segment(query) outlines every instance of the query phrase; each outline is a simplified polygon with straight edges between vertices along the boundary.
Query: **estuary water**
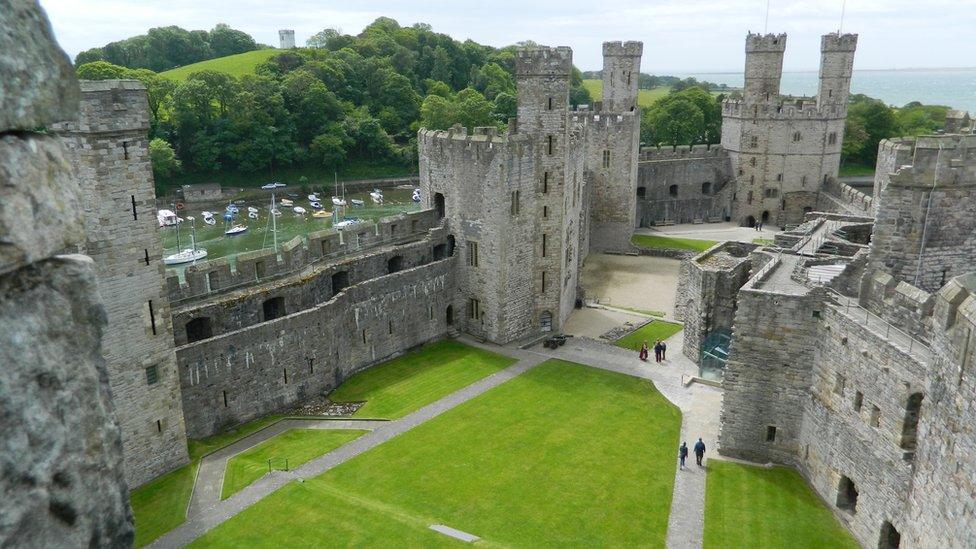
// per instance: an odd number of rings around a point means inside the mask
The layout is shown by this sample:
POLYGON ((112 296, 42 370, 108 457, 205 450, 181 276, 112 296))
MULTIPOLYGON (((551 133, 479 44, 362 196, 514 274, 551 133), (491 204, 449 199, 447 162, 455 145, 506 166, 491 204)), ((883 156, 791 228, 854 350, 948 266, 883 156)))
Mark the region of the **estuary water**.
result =
MULTIPOLYGON (((916 69, 894 70, 855 70, 852 79, 852 93, 860 93, 883 100, 887 104, 898 107, 915 100, 926 104, 945 105, 955 109, 967 110, 976 115, 976 68, 962 69, 916 69)), ((784 72, 781 82, 781 93, 792 95, 816 95, 819 74, 815 71, 798 72, 784 72)), ((737 87, 743 86, 743 73, 694 73, 675 75, 683 77, 692 76, 700 80, 737 87)))

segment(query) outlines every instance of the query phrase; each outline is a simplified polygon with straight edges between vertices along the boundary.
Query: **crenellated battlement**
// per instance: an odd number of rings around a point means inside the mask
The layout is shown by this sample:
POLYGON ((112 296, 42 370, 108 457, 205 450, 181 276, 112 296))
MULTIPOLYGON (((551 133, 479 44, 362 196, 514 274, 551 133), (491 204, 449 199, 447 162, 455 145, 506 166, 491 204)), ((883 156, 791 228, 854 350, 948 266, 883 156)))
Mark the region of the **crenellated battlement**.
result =
POLYGON ((411 241, 421 238, 431 230, 439 226, 435 209, 417 211, 382 218, 376 222, 351 226, 342 231, 331 228, 310 233, 304 238, 297 236, 281 246, 279 253, 269 249, 259 250, 238 254, 233 262, 227 257, 197 262, 187 267, 182 278, 175 272, 167 272, 166 283, 170 299, 174 303, 195 299, 273 279, 327 261, 331 261, 372 248, 411 241))
POLYGON ((776 120, 833 118, 844 118, 847 110, 841 106, 829 104, 819 105, 816 98, 809 97, 799 98, 781 97, 779 103, 775 104, 762 103, 762 104, 751 103, 741 99, 726 98, 722 104, 723 116, 736 117, 759 117, 770 120, 776 120))
POLYGON ((852 53, 856 51, 858 35, 853 33, 847 33, 843 34, 837 33, 830 33, 822 36, 821 43, 821 52, 845 52, 852 53))
POLYGON ((640 162, 681 159, 704 158, 716 158, 724 156, 726 152, 721 145, 715 144, 696 144, 698 145, 666 146, 659 146, 641 147, 638 159, 640 162))
POLYGON ((98 81, 80 80, 82 95, 80 106, 80 116, 77 122, 55 124, 52 129, 66 135, 77 134, 140 132, 147 132, 151 123, 146 88, 139 80, 104 80, 98 81))
POLYGON ((976 185, 976 135, 958 135, 947 135, 920 136, 913 141, 906 140, 883 142, 879 147, 881 153, 896 154, 910 149, 912 153, 911 165, 896 166, 894 172, 890 176, 890 184, 906 187, 917 187, 945 186, 966 187, 976 185))
POLYGON ((572 71, 573 65, 571 48, 564 46, 555 47, 539 46, 540 47, 522 48, 518 49, 516 57, 516 78, 521 78, 533 76, 559 76, 568 78, 572 71))
POLYGON ((771 33, 766 34, 750 33, 747 36, 745 49, 746 53, 767 52, 785 52, 787 35, 786 33, 775 34, 771 33))
POLYGON ((642 55, 643 47, 643 43, 639 41, 628 41, 624 42, 618 41, 603 42, 603 56, 638 57, 642 55))

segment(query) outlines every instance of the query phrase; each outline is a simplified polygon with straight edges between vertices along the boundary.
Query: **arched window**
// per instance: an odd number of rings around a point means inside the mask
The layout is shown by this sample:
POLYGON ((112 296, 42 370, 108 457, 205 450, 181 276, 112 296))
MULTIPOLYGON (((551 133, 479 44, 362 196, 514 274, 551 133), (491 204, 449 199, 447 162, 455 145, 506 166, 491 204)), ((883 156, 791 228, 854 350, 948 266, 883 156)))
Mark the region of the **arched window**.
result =
POLYGON ((675 184, 669 186, 669 196, 672 197, 677 197, 678 195, 678 186, 675 184))
POLYGON ((268 299, 263 302, 263 311, 264 321, 269 321, 286 315, 284 298, 280 296, 268 299))
POLYGON ((195 318, 186 323, 185 328, 187 339, 187 343, 191 343, 212 337, 213 333, 212 331, 211 320, 209 317, 198 317, 200 318, 195 318))
POLYGON ((446 309, 445 314, 446 324, 451 327, 454 323, 454 313, 452 305, 448 305, 446 309))
POLYGON ((436 209, 438 219, 444 218, 445 214, 445 199, 443 194, 439 193, 435 193, 434 198, 435 209, 436 209))
POLYGON ((387 262, 387 269, 390 274, 400 271, 403 267, 403 260, 402 256, 397 255, 389 258, 387 262))

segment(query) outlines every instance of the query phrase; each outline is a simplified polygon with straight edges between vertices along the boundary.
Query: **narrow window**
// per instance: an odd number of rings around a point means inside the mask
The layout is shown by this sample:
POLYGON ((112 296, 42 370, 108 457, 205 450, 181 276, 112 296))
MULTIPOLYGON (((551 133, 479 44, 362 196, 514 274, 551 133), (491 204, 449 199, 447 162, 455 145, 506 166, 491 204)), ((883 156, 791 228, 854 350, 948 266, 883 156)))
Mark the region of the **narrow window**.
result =
POLYGON ((544 293, 546 290, 546 271, 542 271, 541 274, 541 291, 544 293))
POLYGON ((542 245, 541 253, 542 257, 546 257, 547 253, 547 234, 543 233, 542 236, 541 247, 542 245))
POLYGON ((160 433, 162 432, 162 424, 161 420, 156 420, 156 422, 157 432, 160 433))
POLYGON ((832 89, 828 89, 828 97, 832 97, 832 89))
POLYGON ((128 142, 124 141, 123 140, 122 144, 124 159, 129 160, 128 142))
POLYGON ((835 382, 833 392, 839 395, 843 395, 845 386, 845 377, 838 373, 835 376, 835 382))
POLYGON ((881 412, 879 407, 875 405, 872 405, 870 419, 870 425, 873 427, 880 427, 880 416, 881 412))
POLYGON ((776 180, 780 182, 783 180, 783 175, 784 174, 780 173, 778 174, 777 175, 776 180))
POLYGON ((433 306, 431 305, 429 305, 428 310, 429 320, 433 320, 434 316, 433 310, 433 306))
POLYGON ((836 140, 837 136, 835 132, 831 132, 828 136, 828 145, 832 145, 836 144, 836 140))
POLYGON ((157 336, 157 331, 155 319, 154 309, 152 300, 148 300, 148 309, 151 327, 152 334, 157 336))
POLYGON ((554 136, 548 134, 547 139, 547 153, 548 155, 552 155, 554 151, 554 136))
POLYGON ((228 402, 227 393, 224 389, 224 391, 222 391, 223 403, 224 407, 226 407, 228 406, 228 402))
POLYGON ((137 213, 137 209, 135 197, 134 195, 130 195, 133 220, 138 220, 137 213))
POLYGON ((749 161, 750 165, 754 167, 755 166, 756 166, 757 161, 756 157, 751 157, 749 161))
POLYGON ((860 391, 856 391, 853 403, 853 407, 855 411, 859 412, 862 408, 863 404, 863 395, 860 391))
POLYGON ((703 195, 707 195, 711 194, 711 183, 709 182, 703 182, 701 185, 701 192, 703 195))
POLYGON ((751 191, 748 191, 747 199, 747 203, 750 204, 752 203, 753 199, 753 191, 749 190, 751 191))
POLYGON ((478 267, 479 265, 479 258, 478 243, 471 241, 467 241, 467 266, 478 267))
POLYGON ((777 428, 774 426, 766 426, 765 442, 774 442, 776 438, 776 434, 777 428))
POLYGON ((147 385, 155 385, 158 381, 158 371, 156 365, 152 365, 145 369, 147 385))
POLYGON ((752 136, 750 140, 750 145, 753 149, 754 148, 758 147, 758 137, 756 136, 752 136))
POLYGON ((388 320, 388 332, 391 336, 393 333, 393 323, 391 319, 389 322, 388 320))
POLYGON ((554 98, 552 97, 548 97, 548 107, 547 105, 548 110, 553 110, 554 106, 554 98))
POLYGON ((543 175, 543 194, 549 193, 548 192, 549 177, 549 173, 547 170, 543 175))
POLYGON ((314 359, 312 358, 308 358, 309 374, 314 374, 314 359))
POLYGON ((912 451, 916 450, 918 419, 919 421, 920 408, 923 398, 923 393, 914 393, 908 399, 906 405, 901 442, 900 444, 903 449, 912 451))
POLYGON ((677 197, 678 195, 678 185, 674 184, 669 186, 669 196, 672 197, 677 197))
POLYGON ((362 340, 363 344, 366 344, 367 342, 367 331, 368 330, 364 329, 362 331, 362 340))
POLYGON ((283 371, 283 379, 285 384, 289 383, 288 382, 288 375, 287 368, 284 368, 283 371))
POLYGON ((548 206, 543 206, 543 218, 547 218, 548 216, 548 206))
POLYGON ((210 291, 215 291, 219 286, 219 272, 215 271, 212 271, 208 273, 207 277, 210 291))
POLYGON ((793 133, 793 142, 799 142, 801 139, 801 133, 798 131, 793 133))
POLYGON ((255 265, 255 276, 259 279, 265 276, 266 268, 265 261, 256 261, 254 267, 255 265))
POLYGON ((520 209, 519 198, 520 200, 520 195, 518 190, 510 192, 510 215, 515 216, 519 214, 520 209))
POLYGON ((813 310, 812 313, 812 317, 817 319, 821 318, 821 311, 817 310, 813 310))
POLYGON ((148 249, 144 249, 144 261, 146 266, 149 266, 150 264, 150 259, 148 253, 148 249))
POLYGON ((469 298, 468 303, 468 318, 471 319, 476 320, 480 318, 480 301, 475 298, 469 298))
POLYGON ((328 255, 330 250, 329 249, 329 241, 327 240, 322 240, 320 244, 321 244, 321 251, 322 255, 328 255))
POLYGON ((808 176, 804 175, 802 176, 801 177, 801 186, 805 186, 807 182, 807 177, 808 176))
POLYGON ((637 188, 636 193, 637 198, 642 199, 646 197, 646 187, 642 186, 637 188))
POLYGON ((610 151, 611 150, 607 149, 603 151, 603 168, 606 169, 610 167, 610 151))

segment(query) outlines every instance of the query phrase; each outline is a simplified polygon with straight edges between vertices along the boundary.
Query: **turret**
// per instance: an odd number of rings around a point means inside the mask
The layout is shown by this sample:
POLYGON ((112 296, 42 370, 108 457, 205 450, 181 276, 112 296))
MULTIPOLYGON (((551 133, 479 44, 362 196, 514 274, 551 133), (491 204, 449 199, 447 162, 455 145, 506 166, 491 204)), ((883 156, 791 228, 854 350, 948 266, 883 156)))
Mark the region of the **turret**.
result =
POLYGON ((848 34, 830 33, 822 37, 821 48, 821 59, 819 88, 817 98, 819 107, 834 105, 845 110, 850 90, 850 84, 857 41, 857 34, 848 34))
POLYGON ((746 40, 746 52, 744 98, 747 104, 775 101, 779 94, 783 60, 786 44, 786 33, 764 35, 749 33, 746 40))
POLYGON ((572 71, 572 50, 567 47, 532 47, 518 50, 516 61, 516 72, 518 99, 517 116, 517 125, 519 132, 526 133, 542 132, 553 134, 565 129, 569 100, 570 79, 572 71))
POLYGON ((603 58, 604 62, 602 75, 603 83, 603 111, 608 112, 624 112, 633 110, 637 107, 638 86, 642 49, 642 42, 604 42, 603 47, 603 58))

